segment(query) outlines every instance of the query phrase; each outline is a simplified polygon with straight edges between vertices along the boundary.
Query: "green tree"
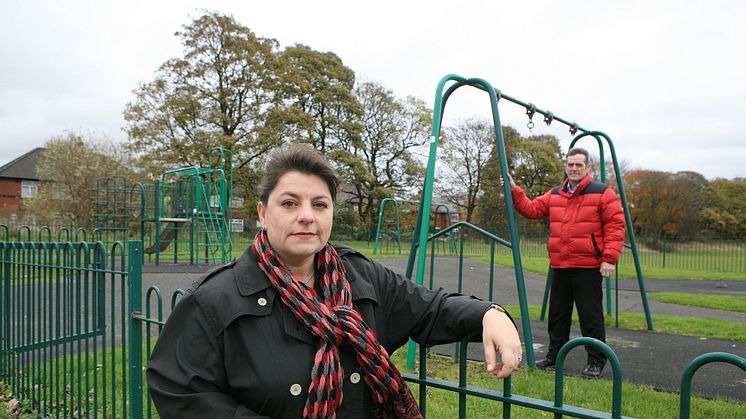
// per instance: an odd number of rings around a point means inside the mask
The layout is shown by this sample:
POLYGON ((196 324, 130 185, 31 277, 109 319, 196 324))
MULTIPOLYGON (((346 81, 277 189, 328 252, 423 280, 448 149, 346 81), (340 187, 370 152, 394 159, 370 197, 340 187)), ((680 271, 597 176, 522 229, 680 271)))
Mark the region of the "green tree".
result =
POLYGON ((446 129, 445 141, 442 147, 442 159, 448 170, 442 171, 441 176, 437 179, 438 191, 448 202, 465 211, 465 221, 471 223, 477 203, 477 199, 481 196, 486 167, 495 146, 495 138, 493 124, 488 120, 469 119, 458 123, 454 127, 446 129))
POLYGON ((355 81, 355 74, 350 68, 346 67, 340 58, 332 52, 318 52, 305 45, 295 45, 282 51, 279 57, 280 66, 278 75, 280 84, 279 96, 282 100, 282 107, 272 114, 272 126, 285 137, 294 141, 310 143, 324 154, 342 142, 347 142, 359 136, 361 128, 358 121, 361 110, 353 92, 355 81))
POLYGON ((413 152, 428 142, 431 122, 431 110, 420 100, 410 97, 403 100, 396 98, 391 91, 376 83, 366 82, 359 84, 355 90, 356 101, 361 104, 362 112, 356 122, 363 128, 359 137, 347 137, 347 141, 340 141, 338 147, 328 154, 337 163, 342 177, 347 184, 345 188, 352 196, 361 218, 369 225, 375 225, 379 201, 384 198, 400 195, 415 187, 421 180, 425 170, 413 152))
POLYGON ((122 176, 134 180, 136 176, 129 166, 128 160, 120 146, 93 138, 85 138, 78 134, 68 132, 62 135, 51 138, 45 145, 45 151, 37 166, 37 174, 41 180, 37 194, 29 200, 27 210, 35 216, 37 222, 45 224, 56 223, 71 223, 76 226, 89 227, 95 226, 96 203, 95 190, 99 178, 110 176, 122 176))
POLYGON ((743 240, 746 236, 746 178, 724 179, 719 178, 712 181, 705 187, 704 196, 705 205, 701 212, 702 222, 707 230, 723 238, 743 240))
POLYGON ((253 163, 280 141, 267 126, 268 115, 276 104, 277 76, 277 44, 275 40, 258 37, 249 29, 236 22, 231 16, 210 13, 196 19, 176 33, 184 48, 184 56, 171 59, 161 65, 152 81, 140 85, 134 92, 134 100, 127 104, 124 112, 129 140, 128 148, 140 156, 141 163, 153 177, 168 168, 196 165, 206 166, 209 149, 216 146, 228 148, 234 153, 234 167, 244 174, 238 178, 250 178, 253 163))
MULTIPOLYGON (((562 182, 564 175, 563 161, 558 139, 550 135, 523 137, 514 129, 510 127, 503 127, 503 135, 505 142, 506 156, 508 168, 517 185, 521 186, 530 198, 535 198, 562 182)), ((497 154, 495 149, 487 165, 485 174, 484 193, 478 201, 476 216, 479 225, 499 235, 507 234, 507 218, 505 206, 505 199, 500 181, 502 177, 497 154)), ((542 234, 546 225, 532 220, 526 220, 519 216, 515 218, 519 224, 523 234, 531 235, 542 234)))

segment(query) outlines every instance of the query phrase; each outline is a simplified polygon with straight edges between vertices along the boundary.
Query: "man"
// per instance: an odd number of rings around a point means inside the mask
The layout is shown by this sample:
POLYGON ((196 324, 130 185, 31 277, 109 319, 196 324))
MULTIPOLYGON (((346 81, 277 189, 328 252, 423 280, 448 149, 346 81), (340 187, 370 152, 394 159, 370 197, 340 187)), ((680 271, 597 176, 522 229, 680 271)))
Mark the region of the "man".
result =
MULTIPOLYGON (((591 168, 588 152, 581 148, 573 148, 568 151, 565 164, 567 178, 562 184, 533 200, 529 199, 521 188, 509 177, 514 207, 522 216, 533 219, 550 218, 550 234, 548 245, 552 275, 548 327, 550 343, 546 357, 536 362, 537 367, 543 369, 553 367, 559 350, 569 339, 573 302, 577 308, 582 335, 605 341, 605 332, 602 299, 602 277, 612 276, 623 247, 625 221, 623 211, 615 192, 605 184, 592 180, 589 174, 591 168)), ((587 378, 599 378, 606 362, 604 353, 592 347, 586 347, 588 363, 581 374, 587 378)))

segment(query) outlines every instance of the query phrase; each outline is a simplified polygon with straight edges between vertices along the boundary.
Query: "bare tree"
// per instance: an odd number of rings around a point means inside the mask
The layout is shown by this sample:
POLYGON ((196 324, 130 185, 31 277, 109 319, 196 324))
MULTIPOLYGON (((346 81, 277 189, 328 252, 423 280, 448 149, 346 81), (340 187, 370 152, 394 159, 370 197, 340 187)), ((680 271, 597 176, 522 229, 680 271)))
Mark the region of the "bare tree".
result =
POLYGON ((335 160, 345 181, 353 188, 352 193, 356 202, 361 219, 367 220, 369 225, 374 225, 377 212, 377 205, 381 199, 394 196, 412 188, 422 177, 424 170, 421 164, 414 156, 412 151, 428 142, 431 119, 431 112, 422 101, 411 97, 404 100, 397 99, 391 91, 376 83, 366 82, 356 87, 355 94, 362 108, 362 113, 358 120, 362 130, 360 138, 350 137, 348 142, 341 142, 339 148, 330 152, 330 156, 335 160))
POLYGON ((69 132, 49 140, 45 145, 46 149, 37 167, 37 174, 42 181, 39 186, 39 191, 29 202, 28 209, 35 217, 37 221, 42 223, 61 222, 87 227, 93 226, 96 210, 95 189, 99 178, 110 176, 126 176, 132 179, 135 174, 130 170, 127 160, 121 148, 114 144, 69 132))
POLYGON ((488 120, 469 119, 458 122, 454 127, 446 129, 445 136, 446 140, 443 146, 443 161, 447 168, 441 174, 438 180, 438 191, 448 202, 465 211, 465 221, 471 222, 477 205, 477 201, 482 192, 486 164, 489 160, 495 146, 495 135, 492 123, 488 120))

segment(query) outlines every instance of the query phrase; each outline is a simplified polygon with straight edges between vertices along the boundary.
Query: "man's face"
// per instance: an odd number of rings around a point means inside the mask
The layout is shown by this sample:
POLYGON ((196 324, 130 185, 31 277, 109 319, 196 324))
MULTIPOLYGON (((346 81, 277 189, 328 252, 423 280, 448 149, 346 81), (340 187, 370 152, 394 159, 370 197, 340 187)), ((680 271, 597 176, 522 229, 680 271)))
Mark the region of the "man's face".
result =
POLYGON ((566 173, 569 180, 574 184, 579 183, 586 175, 590 170, 590 166, 585 161, 585 156, 582 154, 576 154, 571 156, 567 157, 565 164, 566 173))

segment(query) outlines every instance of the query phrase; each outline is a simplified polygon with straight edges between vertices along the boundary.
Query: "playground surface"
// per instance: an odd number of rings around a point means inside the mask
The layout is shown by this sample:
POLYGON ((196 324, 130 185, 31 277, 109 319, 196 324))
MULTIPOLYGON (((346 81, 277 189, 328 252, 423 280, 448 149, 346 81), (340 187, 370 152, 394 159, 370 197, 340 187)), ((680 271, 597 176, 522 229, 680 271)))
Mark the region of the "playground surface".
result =
MULTIPOLYGON (((681 377, 687 365, 697 356, 711 352, 726 352, 746 358, 746 343, 717 340, 655 332, 607 327, 607 345, 612 348, 620 360, 623 380, 631 383, 647 385, 660 391, 680 392, 681 377)), ((746 402, 746 372, 730 364, 715 363, 702 366, 693 377, 692 394, 710 398, 722 398, 746 402)), ((143 267, 143 285, 158 285, 166 299, 177 288, 188 289, 210 266, 161 265, 143 267)), ((646 291, 701 293, 746 296, 746 282, 728 282, 726 287, 716 281, 662 280, 645 280, 646 291)), ((746 314, 661 303, 649 299, 651 314, 667 314, 684 317, 716 318, 746 324, 746 314)), ((487 299, 489 268, 487 264, 464 260, 462 292, 487 299)), ((494 266, 494 301, 504 305, 519 304, 513 268, 494 266)), ((435 264, 435 286, 456 291, 459 265, 457 257, 437 257, 435 264)), ((636 279, 619 282, 619 312, 644 312, 636 279)), ((541 304, 546 278, 537 274, 525 273, 524 278, 528 304, 541 304)), ((536 360, 543 358, 548 342, 545 321, 533 321, 531 324, 536 360)), ((568 354, 565 366, 565 374, 579 376, 586 359, 584 348, 576 348, 568 354)), ((404 273, 408 261, 403 258, 378 260, 395 271, 404 273)), ((482 361, 481 345, 474 344, 469 346, 469 358, 482 361)), ((435 347, 436 352, 453 354, 452 344, 435 347)), ((610 381, 612 375, 611 368, 608 363, 601 377, 610 381)), ((571 337, 581 336, 578 324, 573 324, 571 337)), ((425 282, 429 281, 429 275, 426 268, 425 282)))

